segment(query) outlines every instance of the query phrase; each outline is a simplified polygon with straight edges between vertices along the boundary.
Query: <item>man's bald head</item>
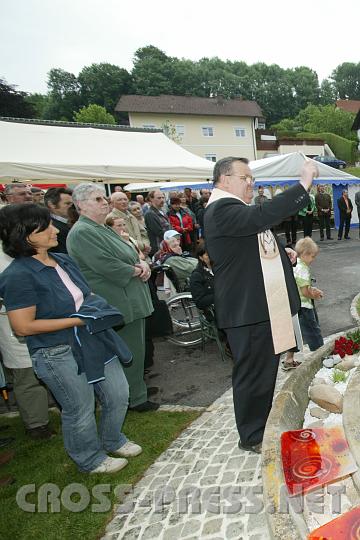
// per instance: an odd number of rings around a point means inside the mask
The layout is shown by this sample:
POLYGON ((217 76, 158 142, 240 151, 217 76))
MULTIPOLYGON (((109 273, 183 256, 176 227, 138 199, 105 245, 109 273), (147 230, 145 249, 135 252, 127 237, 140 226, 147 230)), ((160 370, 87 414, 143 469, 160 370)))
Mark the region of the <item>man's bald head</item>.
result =
POLYGON ((127 210, 129 201, 127 195, 123 192, 114 192, 111 196, 111 202, 113 207, 123 212, 127 210))

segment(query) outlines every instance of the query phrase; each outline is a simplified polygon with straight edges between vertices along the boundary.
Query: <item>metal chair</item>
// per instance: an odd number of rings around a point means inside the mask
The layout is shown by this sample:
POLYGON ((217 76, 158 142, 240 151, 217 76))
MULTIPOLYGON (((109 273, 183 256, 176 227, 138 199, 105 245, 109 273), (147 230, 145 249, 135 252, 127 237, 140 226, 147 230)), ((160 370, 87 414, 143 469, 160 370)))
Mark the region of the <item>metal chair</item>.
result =
POLYGON ((199 318, 199 314, 188 288, 188 283, 182 288, 173 269, 164 264, 152 267, 152 278, 155 285, 157 276, 165 273, 173 285, 176 294, 171 295, 166 301, 173 327, 173 333, 165 336, 167 340, 182 347, 192 347, 202 343, 202 332, 199 318))
POLYGON ((207 340, 213 340, 216 342, 222 361, 225 361, 226 355, 224 344, 221 340, 218 328, 216 327, 214 308, 210 307, 205 311, 199 310, 199 318, 201 327, 202 347, 205 351, 205 344, 207 340))

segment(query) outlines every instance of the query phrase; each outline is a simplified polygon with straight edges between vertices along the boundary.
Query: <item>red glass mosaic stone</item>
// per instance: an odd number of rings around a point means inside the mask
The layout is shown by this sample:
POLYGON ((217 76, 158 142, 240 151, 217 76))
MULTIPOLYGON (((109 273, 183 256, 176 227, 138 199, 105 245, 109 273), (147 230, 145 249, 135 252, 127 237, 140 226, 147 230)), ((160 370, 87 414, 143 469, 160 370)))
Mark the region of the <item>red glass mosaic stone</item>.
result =
POLYGON ((331 521, 310 533, 308 536, 308 540, 359 540, 360 536, 360 507, 356 507, 350 511, 331 521))
POLYGON ((325 428, 325 427, 284 432, 281 436, 281 452, 283 468, 286 483, 290 496, 306 493, 311 490, 357 471, 356 464, 350 452, 342 426, 325 428))

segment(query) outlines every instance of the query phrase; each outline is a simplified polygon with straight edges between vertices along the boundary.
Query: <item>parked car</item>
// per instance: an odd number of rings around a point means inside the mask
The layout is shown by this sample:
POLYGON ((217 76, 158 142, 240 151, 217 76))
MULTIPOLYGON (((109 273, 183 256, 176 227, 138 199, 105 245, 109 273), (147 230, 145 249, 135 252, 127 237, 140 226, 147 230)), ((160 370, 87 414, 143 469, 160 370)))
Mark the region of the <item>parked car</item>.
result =
POLYGON ((321 163, 323 163, 334 168, 339 169, 344 169, 347 165, 345 161, 335 158, 337 157, 329 156, 315 156, 313 159, 321 163))

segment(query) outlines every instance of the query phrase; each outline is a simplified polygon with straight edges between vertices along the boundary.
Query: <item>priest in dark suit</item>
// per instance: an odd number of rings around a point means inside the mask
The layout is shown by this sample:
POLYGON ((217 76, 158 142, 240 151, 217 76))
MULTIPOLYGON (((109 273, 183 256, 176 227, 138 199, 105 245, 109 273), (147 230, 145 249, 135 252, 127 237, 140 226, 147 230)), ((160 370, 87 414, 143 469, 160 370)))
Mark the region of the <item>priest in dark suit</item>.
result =
POLYGON ((57 228, 59 232, 57 236, 58 244, 55 248, 52 248, 48 251, 52 251, 67 254, 66 241, 70 228, 68 221, 68 210, 72 203, 72 190, 62 187, 60 188, 51 188, 47 190, 44 199, 44 203, 49 209, 51 216, 53 225, 57 228))
MULTIPOLYGON (((236 422, 240 437, 239 448, 260 453, 266 421, 271 408, 278 367, 279 354, 295 346, 294 317, 300 308, 300 301, 289 256, 269 229, 290 215, 295 214, 310 202, 308 191, 317 172, 316 166, 307 161, 302 169, 300 182, 261 206, 249 206, 253 196, 253 179, 247 159, 230 157, 219 160, 214 167, 214 188, 206 209, 204 221, 207 247, 214 273, 215 309, 218 327, 225 330, 234 357, 233 382, 233 393, 236 422)), ((287 250, 294 261, 295 252, 287 250)))

